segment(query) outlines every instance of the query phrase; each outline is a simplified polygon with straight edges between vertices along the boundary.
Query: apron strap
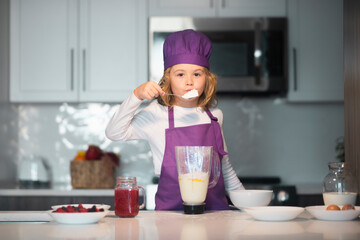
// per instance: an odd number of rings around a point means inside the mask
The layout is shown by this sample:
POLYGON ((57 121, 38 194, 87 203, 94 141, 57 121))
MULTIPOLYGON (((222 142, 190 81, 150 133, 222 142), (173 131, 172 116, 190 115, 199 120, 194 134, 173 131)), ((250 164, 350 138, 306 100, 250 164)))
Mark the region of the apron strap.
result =
POLYGON ((210 119, 214 121, 218 121, 218 119, 214 116, 212 114, 210 111, 210 110, 207 109, 205 110, 207 114, 210 118, 210 119))
POLYGON ((223 139, 219 123, 218 122, 218 118, 214 116, 213 115, 210 111, 211 110, 206 109, 206 112, 207 114, 210 118, 212 120, 211 123, 213 127, 214 132, 216 140, 218 151, 222 156, 227 154, 229 153, 225 152, 224 147, 223 139))
POLYGON ((168 109, 168 116, 169 124, 169 128, 172 129, 174 128, 174 108, 169 106, 168 109))

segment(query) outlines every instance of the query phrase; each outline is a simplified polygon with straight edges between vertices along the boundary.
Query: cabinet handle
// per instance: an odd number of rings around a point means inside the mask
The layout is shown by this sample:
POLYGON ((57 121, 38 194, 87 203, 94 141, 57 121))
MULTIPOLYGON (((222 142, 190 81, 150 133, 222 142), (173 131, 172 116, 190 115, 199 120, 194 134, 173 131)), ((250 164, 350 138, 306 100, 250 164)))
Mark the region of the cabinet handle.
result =
POLYGON ((294 74, 294 91, 297 91, 297 52, 296 48, 293 48, 293 58, 294 74))
POLYGON ((83 70, 82 68, 83 72, 83 91, 87 90, 86 89, 86 51, 84 48, 82 52, 83 62, 83 70))
POLYGON ((210 0, 210 8, 213 8, 214 6, 214 0, 210 0))
POLYGON ((221 0, 221 6, 224 10, 225 6, 225 0, 221 0))
POLYGON ((70 76, 71 78, 71 84, 70 82, 71 91, 75 90, 74 89, 74 49, 71 49, 71 70, 70 68, 71 74, 70 72, 71 76, 70 76))

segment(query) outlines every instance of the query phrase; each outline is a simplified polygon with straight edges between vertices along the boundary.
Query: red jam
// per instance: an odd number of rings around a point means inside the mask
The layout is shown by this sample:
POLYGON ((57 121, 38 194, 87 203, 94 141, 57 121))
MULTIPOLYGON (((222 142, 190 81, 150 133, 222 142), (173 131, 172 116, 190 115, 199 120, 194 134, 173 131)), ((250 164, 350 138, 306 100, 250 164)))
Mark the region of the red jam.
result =
POLYGON ((139 193, 138 189, 115 189, 115 214, 120 217, 133 217, 137 215, 138 215, 139 209, 139 193))

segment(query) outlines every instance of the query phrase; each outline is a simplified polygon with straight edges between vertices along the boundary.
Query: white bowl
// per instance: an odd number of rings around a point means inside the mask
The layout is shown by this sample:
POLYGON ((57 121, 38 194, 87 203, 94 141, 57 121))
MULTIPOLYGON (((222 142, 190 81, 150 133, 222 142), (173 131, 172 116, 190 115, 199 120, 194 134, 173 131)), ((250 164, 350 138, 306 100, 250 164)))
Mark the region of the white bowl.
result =
POLYGON ((57 213, 52 211, 54 210, 51 210, 46 212, 57 222, 63 224, 89 224, 96 223, 101 219, 107 215, 109 211, 107 210, 102 211, 104 212, 95 212, 75 213, 57 213))
POLYGON ((304 211, 304 208, 300 207, 280 206, 266 206, 262 207, 250 207, 245 209, 246 212, 250 215, 257 220, 266 221, 287 221, 291 220, 295 218, 304 211))
POLYGON ((78 212, 70 213, 72 212, 63 213, 53 212, 57 209, 63 207, 71 206, 78 207, 79 204, 66 204, 62 205, 57 205, 51 206, 52 210, 46 212, 57 222, 63 224, 89 224, 96 223, 101 219, 107 215, 111 206, 110 205, 98 204, 82 204, 84 208, 90 208, 94 206, 94 205, 99 209, 104 209, 104 211, 102 212, 78 212))
POLYGON ((231 201, 235 206, 236 207, 240 209, 249 207, 266 206, 269 204, 272 199, 273 191, 274 190, 233 190, 229 192, 229 196, 231 201))
MULTIPOLYGON (((355 219, 360 215, 360 208, 359 206, 355 206, 355 210, 346 210, 334 211, 326 210, 327 206, 321 205, 319 206, 309 206, 305 208, 311 215, 317 219, 321 220, 332 221, 347 221, 355 219)), ((342 207, 341 205, 338 207, 342 207)))

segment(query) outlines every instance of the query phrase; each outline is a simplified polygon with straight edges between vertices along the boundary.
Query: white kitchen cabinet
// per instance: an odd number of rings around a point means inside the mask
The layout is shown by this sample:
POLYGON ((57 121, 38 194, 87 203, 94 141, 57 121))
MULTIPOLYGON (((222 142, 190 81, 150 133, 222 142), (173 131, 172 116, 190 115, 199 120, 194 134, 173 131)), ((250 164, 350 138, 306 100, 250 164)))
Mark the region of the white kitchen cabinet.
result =
POLYGON ((286 17, 286 0, 217 0, 218 12, 218 16, 225 17, 286 17))
POLYGON ((13 0, 11 4, 11 61, 10 100, 14 102, 110 102, 117 102, 125 99, 136 86, 145 81, 147 76, 146 7, 141 0, 13 0))
POLYGON ((286 0, 195 0, 149 0, 149 16, 181 16, 204 17, 250 17, 259 16, 263 17, 265 16, 269 17, 274 16, 286 16, 286 0))
POLYGON ((289 10, 289 85, 288 100, 291 102, 309 102, 313 101, 317 102, 326 101, 343 101, 344 97, 343 66, 343 0, 289 0, 288 4, 289 10))
POLYGON ((210 16, 215 16, 215 5, 214 1, 218 0, 195 0, 197 1, 191 0, 149 0, 149 15, 152 16, 199 16, 203 17, 210 16))
POLYGON ((77 86, 75 81, 77 74, 77 59, 75 51, 77 47, 76 1, 67 1, 57 0, 53 1, 41 0, 14 0, 10 2, 11 13, 10 11, 10 48, 10 101, 49 101, 64 100, 73 101, 77 99, 77 86))

